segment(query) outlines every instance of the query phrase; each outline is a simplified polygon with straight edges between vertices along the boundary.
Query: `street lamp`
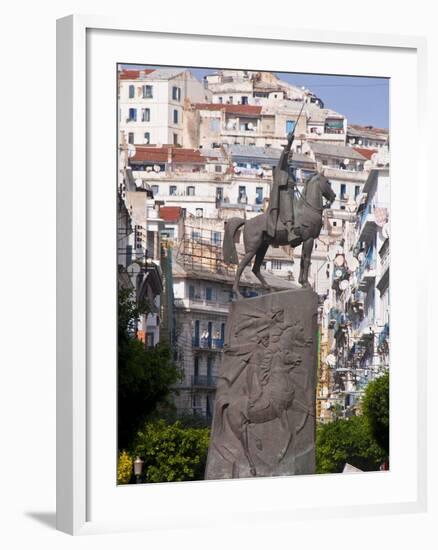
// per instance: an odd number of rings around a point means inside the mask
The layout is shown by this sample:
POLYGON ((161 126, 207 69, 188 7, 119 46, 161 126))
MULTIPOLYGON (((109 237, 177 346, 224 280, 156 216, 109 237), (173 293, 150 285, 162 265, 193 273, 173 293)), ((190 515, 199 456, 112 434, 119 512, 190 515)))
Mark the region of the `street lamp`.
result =
POLYGON ((138 456, 134 462, 134 472, 136 479, 136 483, 140 483, 140 478, 142 473, 144 461, 139 457, 138 456))

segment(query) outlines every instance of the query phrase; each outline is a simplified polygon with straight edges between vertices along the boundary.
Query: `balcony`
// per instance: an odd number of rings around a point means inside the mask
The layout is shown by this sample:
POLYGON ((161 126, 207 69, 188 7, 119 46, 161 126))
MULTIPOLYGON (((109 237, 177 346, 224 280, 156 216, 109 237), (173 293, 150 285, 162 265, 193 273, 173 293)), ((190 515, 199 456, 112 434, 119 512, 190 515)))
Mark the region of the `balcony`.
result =
POLYGON ((208 338, 204 339, 197 337, 192 337, 192 348, 199 350, 212 351, 216 351, 221 352, 223 348, 224 344, 224 340, 220 339, 208 338))
POLYGON ((374 251, 372 247, 367 254, 363 261, 360 265, 357 272, 357 278, 359 285, 359 290, 363 291, 367 291, 368 287, 375 281, 376 275, 376 261, 374 251))
POLYGON ((208 375, 193 375, 191 378, 191 383, 192 387, 209 388, 216 388, 217 381, 217 377, 216 376, 208 375))
POLYGON ((362 212, 359 218, 359 231, 358 240, 368 242, 372 239, 377 230, 377 225, 375 220, 374 211, 374 204, 367 204, 365 208, 362 212))
POLYGON ((368 172, 352 170, 330 167, 324 167, 324 175, 329 179, 343 180, 360 183, 365 183, 368 177, 368 172))

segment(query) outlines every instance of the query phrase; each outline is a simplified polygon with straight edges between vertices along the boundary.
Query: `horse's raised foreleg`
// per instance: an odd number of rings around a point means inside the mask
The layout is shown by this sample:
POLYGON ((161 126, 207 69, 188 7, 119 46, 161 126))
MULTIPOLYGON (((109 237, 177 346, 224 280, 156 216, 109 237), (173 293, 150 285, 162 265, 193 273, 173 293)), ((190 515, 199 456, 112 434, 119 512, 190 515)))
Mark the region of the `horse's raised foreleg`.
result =
POLYGON ((310 286, 308 279, 309 270, 311 262, 311 257, 313 249, 314 242, 314 238, 309 238, 303 242, 301 256, 300 269, 299 282, 304 289, 310 286))
POLYGON ((265 279, 261 274, 260 269, 267 250, 270 244, 267 243, 263 242, 257 250, 255 259, 252 271, 253 271, 254 275, 259 279, 262 284, 263 288, 270 290, 270 286, 265 279))
POLYGON ((237 298, 242 298, 242 296, 239 291, 239 283, 241 275, 244 269, 250 262, 254 256, 256 252, 249 252, 247 253, 246 253, 239 265, 237 269, 236 274, 235 281, 233 286, 233 290, 236 294, 237 298))

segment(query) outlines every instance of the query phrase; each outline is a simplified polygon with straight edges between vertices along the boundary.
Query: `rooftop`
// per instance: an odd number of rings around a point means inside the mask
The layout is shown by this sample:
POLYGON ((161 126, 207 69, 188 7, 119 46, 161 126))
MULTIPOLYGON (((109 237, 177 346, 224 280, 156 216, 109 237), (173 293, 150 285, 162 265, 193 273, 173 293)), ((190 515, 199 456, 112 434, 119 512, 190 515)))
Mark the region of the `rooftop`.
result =
POLYGON ((369 160, 371 160, 372 156, 378 151, 375 149, 367 149, 358 147, 354 147, 354 150, 358 152, 360 154, 365 157, 369 160))
POLYGON ((376 128, 372 126, 354 125, 349 125, 347 130, 349 135, 354 136, 361 137, 378 138, 383 139, 388 137, 389 133, 388 129, 376 128))
MULTIPOLYGON (((131 159, 131 161, 138 162, 154 162, 158 163, 169 162, 169 160, 174 163, 182 163, 205 164, 207 158, 197 149, 191 149, 168 145, 159 147, 144 145, 136 145, 136 150, 135 154, 131 159)), ((217 156, 211 158, 217 161, 217 156)))
POLYGON ((352 159, 357 160, 366 160, 366 157, 365 157, 354 149, 354 148, 342 145, 326 143, 318 142, 313 142, 309 144, 313 152, 318 155, 324 155, 336 157, 352 159))
POLYGON ((181 218, 182 214, 182 208, 179 206, 161 206, 160 209, 160 218, 169 223, 176 222, 181 218))
POLYGON ((263 107, 255 105, 231 104, 209 103, 195 103, 194 107, 199 110, 222 111, 226 112, 227 114, 246 115, 259 116, 261 113, 263 107))

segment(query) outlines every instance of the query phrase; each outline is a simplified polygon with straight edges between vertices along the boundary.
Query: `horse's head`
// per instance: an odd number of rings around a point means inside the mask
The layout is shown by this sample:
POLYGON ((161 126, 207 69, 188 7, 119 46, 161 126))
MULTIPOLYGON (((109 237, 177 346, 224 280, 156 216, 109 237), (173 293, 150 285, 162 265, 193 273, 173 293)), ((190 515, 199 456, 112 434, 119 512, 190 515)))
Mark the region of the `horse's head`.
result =
POLYGON ((322 195, 328 202, 330 207, 332 203, 333 203, 336 198, 336 194, 333 190, 329 181, 324 175, 320 174, 318 176, 318 185, 322 195))

